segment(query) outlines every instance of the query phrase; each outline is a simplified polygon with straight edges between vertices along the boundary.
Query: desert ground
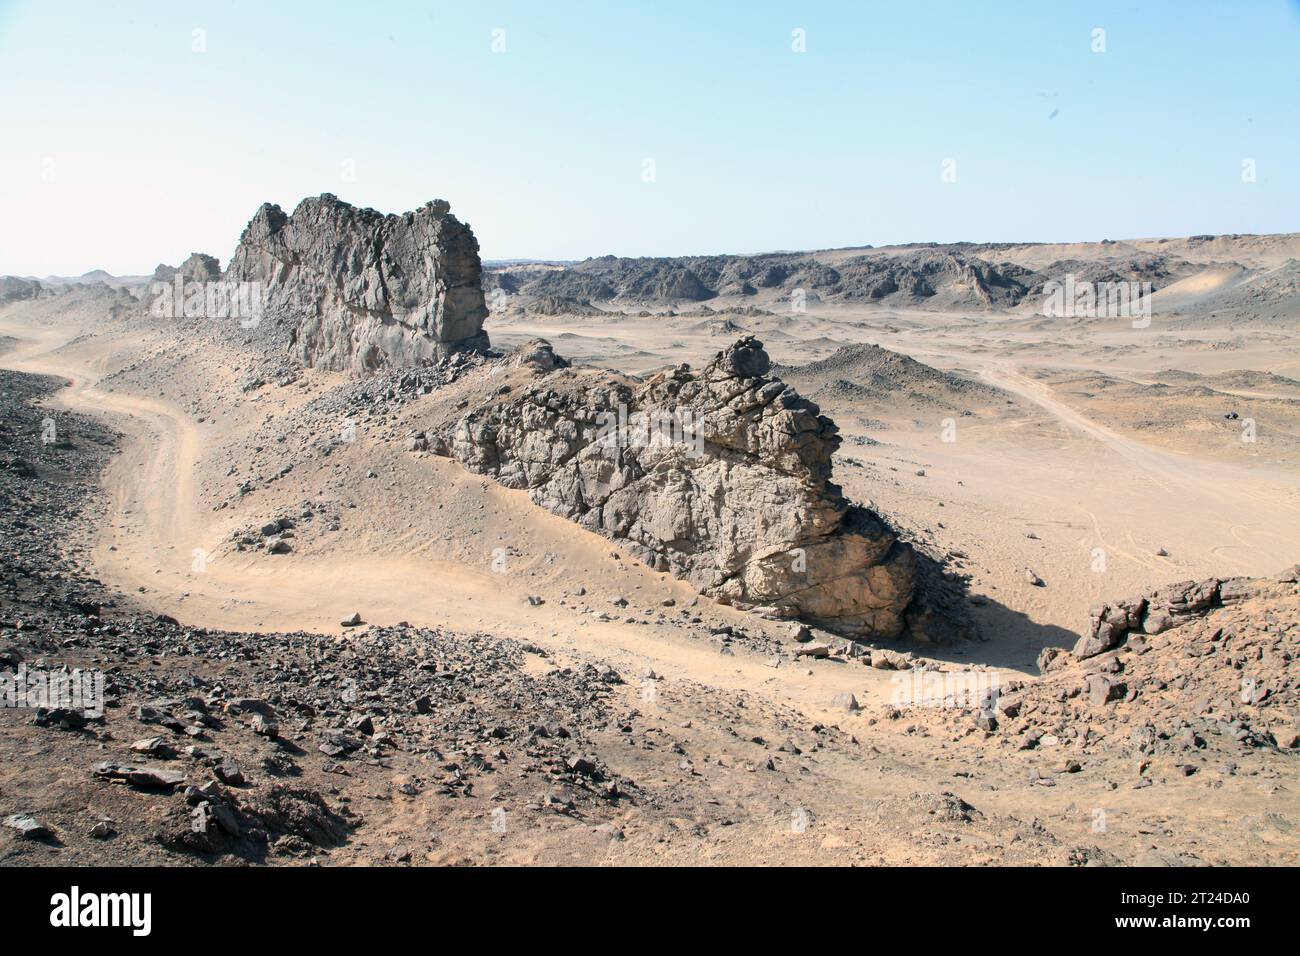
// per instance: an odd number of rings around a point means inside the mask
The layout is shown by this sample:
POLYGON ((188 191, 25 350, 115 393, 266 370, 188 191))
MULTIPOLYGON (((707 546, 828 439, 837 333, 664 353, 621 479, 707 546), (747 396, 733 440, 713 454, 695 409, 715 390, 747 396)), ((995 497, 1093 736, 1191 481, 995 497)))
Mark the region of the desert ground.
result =
MULTIPOLYGON (((734 297, 640 308, 495 309, 483 326, 498 357, 404 384, 400 370, 365 378, 319 367, 268 368, 258 340, 193 319, 155 318, 128 284, 85 281, 0 307, 0 368, 53 379, 27 404, 67 433, 72 450, 49 450, 27 435, 36 472, 76 492, 65 523, 41 532, 51 554, 31 560, 52 599, 14 584, 0 607, 0 648, 31 664, 108 667, 118 698, 101 722, 70 729, 36 725, 25 711, 0 711, 0 816, 31 815, 54 835, 40 840, 0 828, 0 863, 78 863, 1045 864, 1295 864, 1300 861, 1296 718, 1297 584, 1283 572, 1300 561, 1300 340, 1293 273, 1300 237, 1131 242, 1139 254, 1177 254, 1194 267, 1155 293, 1152 320, 1049 318, 1027 304, 1002 308, 734 297), (431 423, 531 374, 508 363, 511 350, 543 338, 576 368, 646 376, 683 363, 699 368, 745 334, 762 341, 774 370, 840 426, 833 481, 960 579, 981 638, 939 646, 899 639, 855 642, 815 626, 811 643, 792 640, 791 622, 716 601, 509 488, 411 440, 431 423), (1158 710, 1156 691, 1070 713, 1089 665, 1043 666, 1085 633, 1091 608, 1181 581, 1268 579, 1262 592, 1205 620, 1248 644, 1225 685, 1179 658, 1172 678, 1152 662, 1222 638, 1176 627, 1121 662, 1174 696, 1158 710), (1034 704, 988 727, 972 708, 899 705, 900 675, 915 668, 989 676, 1034 704), (91 766, 142 757, 226 793, 210 801, 243 815, 234 829, 192 827, 196 792, 108 781, 91 766), (1235 672, 1264 660, 1273 694, 1233 736, 1235 672), (59 589, 82 580, 96 610, 65 611, 59 589), (1292 283, 1259 305, 1259 275, 1292 283), (1154 720, 1160 743, 1136 741, 1154 720)), ((1103 260, 1102 246, 1003 249, 1000 260, 1026 268, 1103 260)))

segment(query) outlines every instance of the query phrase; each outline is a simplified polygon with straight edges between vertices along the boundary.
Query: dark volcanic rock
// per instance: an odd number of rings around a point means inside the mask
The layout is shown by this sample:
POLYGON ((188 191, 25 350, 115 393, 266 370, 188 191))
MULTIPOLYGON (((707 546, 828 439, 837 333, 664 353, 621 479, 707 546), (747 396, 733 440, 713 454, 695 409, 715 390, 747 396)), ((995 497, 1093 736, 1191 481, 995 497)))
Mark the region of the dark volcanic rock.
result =
POLYGON ((792 302, 797 291, 805 300, 947 308, 1007 309, 1042 293, 1045 283, 1074 272, 1087 281, 1150 281, 1156 290, 1196 270, 1184 260, 1138 252, 1103 264, 1061 260, 1036 271, 999 259, 1006 245, 958 243, 943 245, 921 244, 884 251, 868 248, 831 266, 810 252, 649 258, 596 257, 576 263, 554 263, 533 269, 499 266, 486 271, 483 284, 490 290, 501 289, 513 296, 513 308, 550 314, 587 312, 597 303, 667 308, 729 296, 755 296, 762 290, 780 291, 777 301, 792 302))
POLYGON ((44 297, 48 292, 40 282, 15 276, 0 276, 0 304, 44 297))
POLYGON ((1247 582, 1245 578, 1223 579, 1212 578, 1201 582, 1185 581, 1163 587, 1146 595, 1091 608, 1088 626, 1073 649, 1074 656, 1081 659, 1095 656, 1113 648, 1125 641, 1130 633, 1159 634, 1228 601, 1225 595, 1230 597, 1247 582))

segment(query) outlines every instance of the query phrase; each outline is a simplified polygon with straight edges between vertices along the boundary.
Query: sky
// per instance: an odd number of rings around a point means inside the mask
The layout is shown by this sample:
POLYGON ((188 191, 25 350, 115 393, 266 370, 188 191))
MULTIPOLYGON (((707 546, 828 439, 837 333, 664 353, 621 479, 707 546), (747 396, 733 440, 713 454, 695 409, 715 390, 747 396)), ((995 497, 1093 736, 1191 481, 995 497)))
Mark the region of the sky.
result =
POLYGON ((1074 241, 1213 233, 1300 231, 1300 4, 1299 0, 1052 2, 784 2, 709 0, 493 2, 105 2, 0 0, 0 274, 146 273, 200 250, 227 261, 244 226, 263 201, 291 210, 303 197, 329 192, 357 205, 398 213, 441 197, 475 230, 484 258, 582 259, 589 256, 736 253, 925 241, 1074 241))

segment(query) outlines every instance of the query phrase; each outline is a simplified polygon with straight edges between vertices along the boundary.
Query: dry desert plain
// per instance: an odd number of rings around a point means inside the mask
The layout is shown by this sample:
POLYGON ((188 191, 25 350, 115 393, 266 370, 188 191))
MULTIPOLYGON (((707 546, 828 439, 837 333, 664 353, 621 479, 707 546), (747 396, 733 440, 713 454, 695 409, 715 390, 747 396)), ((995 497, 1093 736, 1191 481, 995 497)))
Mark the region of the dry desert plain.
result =
MULTIPOLYGON (((268 358, 260 338, 205 320, 150 315, 148 280, 70 281, 0 307, 9 445, 60 498, 32 490, 5 520, 11 564, 0 612, 0 646, 15 664, 104 668, 114 698, 103 719, 70 729, 37 725, 25 710, 0 712, 0 816, 30 814, 54 835, 40 840, 0 828, 0 863, 87 863, 1008 864, 1292 864, 1300 861, 1296 726, 1297 562, 1300 558, 1300 236, 1269 236, 983 249, 983 260, 1035 270, 1160 254, 1180 263, 1153 293, 1150 319, 1043 316, 1041 295, 1010 304, 812 295, 794 305, 788 283, 693 301, 499 298, 483 326, 495 351, 447 372, 357 374, 268 358), (542 374, 510 354, 542 338, 580 374, 608 369, 643 378, 684 363, 700 369, 745 335, 761 341, 773 369, 840 427, 833 482, 947 569, 980 636, 937 645, 900 637, 854 641, 820 625, 799 641, 789 619, 720 601, 412 436, 542 374), (1183 581, 1266 579, 1168 629, 1091 660, 1066 655, 1090 626, 1089 609, 1183 581), (993 680, 1013 703, 990 720, 972 706, 927 706, 905 696, 914 670, 993 680), (93 769, 102 762, 163 768, 185 776, 177 786, 137 786, 93 769), (69 447, 47 446, 17 424, 54 418, 69 447), (1241 694, 1257 671, 1267 694, 1241 694)), ((487 303, 505 275, 567 267, 486 264, 487 303)), ((863 254, 860 250, 808 254, 829 269, 863 254)))

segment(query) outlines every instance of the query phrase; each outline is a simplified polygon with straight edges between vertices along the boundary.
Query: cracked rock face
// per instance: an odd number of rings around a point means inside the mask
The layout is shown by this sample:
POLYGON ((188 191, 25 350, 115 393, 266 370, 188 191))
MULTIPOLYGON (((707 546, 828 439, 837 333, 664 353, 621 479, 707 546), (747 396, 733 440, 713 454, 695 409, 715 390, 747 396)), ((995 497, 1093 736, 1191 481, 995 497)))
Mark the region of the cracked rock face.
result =
POLYGON ((578 373, 557 364, 545 342, 524 346, 516 360, 533 367, 537 376, 522 394, 508 393, 468 413, 444 431, 442 450, 478 473, 489 474, 508 487, 527 490, 536 503, 595 532, 620 541, 651 566, 683 578, 706 594, 744 606, 761 606, 861 636, 893 637, 902 633, 916 575, 916 554, 874 513, 850 504, 831 481, 831 458, 840 443, 837 426, 791 387, 766 375, 771 364, 760 342, 749 336, 722 352, 701 372, 683 366, 640 381, 610 373, 578 373))
POLYGON ((277 206, 265 203, 247 226, 227 270, 225 281, 262 282, 265 315, 288 324, 291 352, 306 365, 361 374, 383 367, 428 365, 462 348, 486 348, 487 338, 481 327, 487 312, 481 287, 478 244, 470 228, 450 214, 447 202, 437 199, 415 211, 393 216, 355 207, 326 194, 303 200, 289 217, 277 206))

